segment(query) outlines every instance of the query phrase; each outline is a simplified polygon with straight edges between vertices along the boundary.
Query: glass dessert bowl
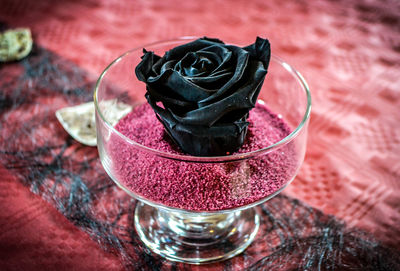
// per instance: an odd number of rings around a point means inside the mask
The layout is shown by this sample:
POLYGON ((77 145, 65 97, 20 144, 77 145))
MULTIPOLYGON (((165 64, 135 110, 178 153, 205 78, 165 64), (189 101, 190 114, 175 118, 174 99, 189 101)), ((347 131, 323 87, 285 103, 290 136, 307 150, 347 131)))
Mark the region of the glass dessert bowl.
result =
POLYGON ((302 76, 288 64, 272 54, 268 73, 259 95, 256 107, 250 113, 249 119, 250 125, 245 143, 238 152, 221 156, 204 157, 192 156, 180 152, 164 132, 154 113, 145 100, 146 86, 135 77, 134 69, 141 60, 143 48, 161 55, 172 48, 195 39, 190 37, 173 40, 152 43, 127 52, 111 63, 101 75, 95 87, 94 100, 96 113, 97 143, 101 162, 106 171, 116 184, 138 201, 135 211, 135 227, 142 241, 154 252, 171 260, 196 264, 214 262, 230 258, 240 253, 248 247, 256 236, 261 221, 256 206, 270 199, 281 192, 295 177, 303 161, 306 149, 307 129, 311 106, 311 99, 308 87, 302 76), (116 124, 115 117, 119 108, 127 109, 129 105, 133 110, 116 124))

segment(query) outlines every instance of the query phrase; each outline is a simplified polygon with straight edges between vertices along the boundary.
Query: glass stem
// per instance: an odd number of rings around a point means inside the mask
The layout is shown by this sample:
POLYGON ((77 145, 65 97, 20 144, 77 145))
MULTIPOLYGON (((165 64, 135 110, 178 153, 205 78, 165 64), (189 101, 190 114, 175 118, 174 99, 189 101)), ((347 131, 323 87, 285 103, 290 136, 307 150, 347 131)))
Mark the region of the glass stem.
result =
POLYGON ((233 230, 234 226, 235 218, 240 216, 241 211, 224 214, 211 214, 209 215, 205 214, 187 213, 167 211, 159 209, 158 212, 158 218, 161 225, 172 230, 178 235, 185 238, 206 240, 211 241, 210 239, 218 239, 222 237, 225 237, 233 230))

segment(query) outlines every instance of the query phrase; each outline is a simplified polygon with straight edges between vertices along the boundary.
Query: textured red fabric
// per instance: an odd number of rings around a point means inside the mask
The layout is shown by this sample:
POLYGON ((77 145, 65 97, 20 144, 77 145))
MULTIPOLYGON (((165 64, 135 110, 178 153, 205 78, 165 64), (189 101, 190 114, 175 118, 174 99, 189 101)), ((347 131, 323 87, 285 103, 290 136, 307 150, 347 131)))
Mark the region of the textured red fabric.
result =
POLYGON ((39 196, 33 194, 0 165, 0 174, 1 178, 0 187, 0 233, 0 265, 2 270, 118 270, 123 268, 116 256, 100 249, 98 245, 91 240, 89 236, 70 223, 67 219, 39 196))
MULTIPOLYGON (((273 53, 281 56, 300 70, 309 83, 313 97, 313 108, 309 130, 309 142, 306 160, 298 177, 285 192, 329 213, 343 219, 351 225, 368 230, 385 243, 394 247, 400 248, 400 195, 399 191, 400 171, 400 68, 400 4, 397 0, 381 1, 262 1, 224 1, 220 0, 186 1, 171 0, 165 1, 55 1, 1 0, 0 19, 12 26, 23 26, 31 28, 36 42, 98 75, 105 66, 124 51, 149 42, 186 35, 217 37, 225 41, 240 44, 251 44, 257 35, 270 38, 273 53)), ((0 240, 1 259, 9 269, 31 269, 36 266, 51 269, 75 266, 78 270, 107 268, 112 270, 121 268, 116 258, 105 253, 84 234, 71 225, 59 213, 21 185, 11 181, 12 177, 2 170, 0 195, 1 213, 2 232, 0 240), (40 232, 50 232, 44 241, 40 232), (87 258, 78 255, 87 249, 87 258), (41 247, 35 251, 29 247, 41 247), (19 252, 11 255, 7 251, 19 252), (60 224, 67 226, 59 229, 60 224)))

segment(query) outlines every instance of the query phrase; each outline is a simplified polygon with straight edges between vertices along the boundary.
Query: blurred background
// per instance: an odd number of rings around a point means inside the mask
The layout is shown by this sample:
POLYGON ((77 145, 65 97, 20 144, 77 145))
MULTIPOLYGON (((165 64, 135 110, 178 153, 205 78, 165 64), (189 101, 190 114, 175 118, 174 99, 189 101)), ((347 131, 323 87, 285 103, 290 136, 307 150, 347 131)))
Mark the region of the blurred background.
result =
MULTIPOLYGON (((0 20, 3 28, 27 27, 31 29, 35 44, 48 50, 86 71, 92 78, 96 78, 110 62, 127 50, 153 42, 183 36, 204 36, 221 39, 227 43, 246 45, 253 43, 257 36, 270 39, 273 54, 280 56, 302 73, 311 88, 313 104, 309 133, 309 142, 305 162, 297 178, 286 190, 286 194, 344 222, 350 227, 357 227, 370 233, 385 245, 398 250, 400 246, 400 3, 396 0, 375 1, 369 0, 317 0, 313 1, 277 0, 270 1, 258 0, 205 0, 199 1, 157 0, 88 0, 58 1, 0 0, 0 20)), ((0 197, 3 210, 0 214, 4 234, 0 233, 0 246, 4 262, 18 262, 21 255, 35 256, 28 251, 41 246, 39 257, 44 257, 51 252, 41 240, 41 235, 51 235, 55 228, 66 227, 55 237, 58 241, 53 246, 65 252, 71 262, 86 259, 103 259, 101 265, 82 263, 82 268, 114 268, 115 256, 104 252, 82 232, 78 230, 53 208, 20 184, 3 168, 4 180, 0 185, 0 197), (80 255, 74 254, 74 247, 64 240, 75 238, 85 240, 89 251, 80 255), (25 232, 36 241, 24 242, 19 236, 25 232), (18 244, 11 249, 12 242, 18 244), (5 192, 11 188, 12 193, 5 192), (20 222, 25 216, 29 218, 20 222)), ((59 264, 66 260, 59 258, 59 264)))

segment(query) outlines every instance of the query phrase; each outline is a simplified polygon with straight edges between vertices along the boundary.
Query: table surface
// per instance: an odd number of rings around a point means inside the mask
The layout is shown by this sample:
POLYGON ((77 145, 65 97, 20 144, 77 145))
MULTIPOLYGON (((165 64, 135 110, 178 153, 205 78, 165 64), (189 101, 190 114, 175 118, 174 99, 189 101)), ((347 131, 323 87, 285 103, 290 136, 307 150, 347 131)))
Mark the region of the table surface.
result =
MULTIPOLYGON (((63 177, 64 172, 52 164, 46 171, 56 171, 43 177, 35 174, 39 155, 41 166, 49 159, 40 147, 52 142, 54 148, 46 149, 54 159, 60 153, 79 160, 80 169, 74 172, 76 179, 79 171, 84 172, 84 166, 93 166, 105 187, 113 186, 98 163, 96 149, 82 146, 67 136, 54 118, 54 111, 64 106, 90 100, 92 88, 96 78, 108 63, 125 51, 151 42, 182 36, 216 37, 227 42, 246 45, 252 43, 257 35, 270 39, 273 53, 282 57, 299 70, 307 80, 311 90, 313 101, 306 158, 298 176, 284 194, 263 207, 265 217, 271 212, 283 219, 283 214, 293 215, 294 206, 300 206, 300 211, 312 210, 313 215, 322 221, 335 221, 330 227, 356 233, 360 240, 374 240, 374 247, 397 254, 400 247, 400 4, 397 0, 377 1, 324 1, 269 1, 255 0, 239 1, 205 0, 201 1, 153 0, 118 1, 114 0, 56 1, 1 0, 0 16, 3 29, 10 27, 28 27, 32 30, 35 46, 33 53, 22 62, 0 65, 0 264, 7 270, 39 269, 84 270, 118 270, 126 268, 149 270, 191 269, 190 266, 167 262, 142 247, 134 232, 130 235, 133 252, 126 254, 115 248, 115 243, 107 244, 96 231, 99 227, 86 224, 65 206, 56 205, 62 197, 48 192, 42 184, 48 181, 53 184, 63 177), (28 120, 35 124, 35 134, 22 134, 17 131, 28 131, 28 120), (277 206, 290 206, 280 214, 277 206), (46 115, 48 122, 35 120, 46 115), (19 122, 14 129, 10 124, 12 120, 19 122), (46 78, 46 72, 52 72, 54 78, 46 78), (48 89, 55 89, 56 93, 49 94, 48 89)), ((245 268, 262 270, 267 261, 272 262, 273 246, 259 239, 242 255, 222 264, 192 267, 196 270, 241 270, 245 268), (257 249, 266 246, 270 249, 258 253, 257 249)), ((89 213, 95 216, 108 208, 107 197, 111 197, 114 203, 129 205, 118 201, 124 198, 117 189, 111 189, 112 196, 100 196, 89 213)), ((291 253, 287 252, 273 261, 285 258, 285 264, 277 265, 282 269, 296 268, 296 258, 286 259, 291 253)), ((325 270, 333 269, 332 262, 323 260, 325 270)), ((399 260, 393 259, 393 269, 400 266, 399 260)), ((321 266, 310 264, 314 270, 321 266)), ((66 184, 70 192, 75 188, 66 184)))

